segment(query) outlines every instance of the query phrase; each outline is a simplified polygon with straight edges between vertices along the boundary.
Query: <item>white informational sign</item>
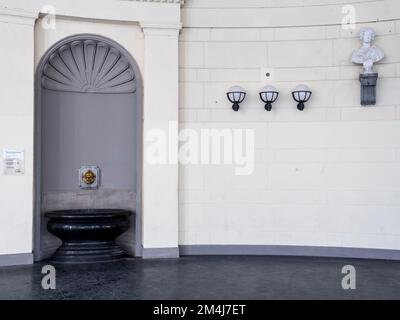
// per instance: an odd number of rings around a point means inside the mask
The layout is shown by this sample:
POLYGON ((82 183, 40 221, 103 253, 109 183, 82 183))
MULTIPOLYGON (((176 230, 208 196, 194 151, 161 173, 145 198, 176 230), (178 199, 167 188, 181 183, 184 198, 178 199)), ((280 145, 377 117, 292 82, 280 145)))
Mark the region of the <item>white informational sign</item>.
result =
POLYGON ((23 175, 25 170, 25 162, 24 151, 12 150, 4 150, 3 152, 4 170, 4 174, 7 175, 23 175))

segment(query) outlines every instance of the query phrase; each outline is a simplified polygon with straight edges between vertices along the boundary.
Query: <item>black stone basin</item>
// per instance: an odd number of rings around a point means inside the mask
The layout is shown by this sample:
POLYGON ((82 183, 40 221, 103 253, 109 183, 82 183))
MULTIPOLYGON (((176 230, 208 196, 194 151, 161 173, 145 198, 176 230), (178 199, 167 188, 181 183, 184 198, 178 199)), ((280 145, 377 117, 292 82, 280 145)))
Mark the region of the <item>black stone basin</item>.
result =
POLYGON ((119 246, 115 242, 116 237, 128 230, 130 224, 129 220, 129 216, 133 214, 131 211, 118 209, 84 209, 82 210, 65 210, 46 212, 45 215, 49 220, 47 226, 48 231, 62 240, 62 244, 51 258, 52 262, 67 263, 78 263, 107 262, 119 260, 126 256, 125 251, 119 246))

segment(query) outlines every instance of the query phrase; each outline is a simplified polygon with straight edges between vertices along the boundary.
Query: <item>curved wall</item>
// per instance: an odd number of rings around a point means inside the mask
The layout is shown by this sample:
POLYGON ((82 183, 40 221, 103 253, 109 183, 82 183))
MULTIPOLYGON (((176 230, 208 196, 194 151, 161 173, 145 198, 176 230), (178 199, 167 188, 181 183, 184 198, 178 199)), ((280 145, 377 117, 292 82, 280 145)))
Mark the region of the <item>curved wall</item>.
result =
POLYGON ((351 1, 356 13, 356 29, 342 29, 341 22, 344 16, 342 9, 349 1, 336 0, 272 1, 265 0, 239 1, 188 0, 182 11, 184 25, 180 40, 180 123, 182 128, 254 128, 256 135, 256 163, 254 175, 235 177, 233 168, 228 166, 190 165, 180 167, 180 245, 278 245, 400 249, 400 100, 400 2, 392 0, 378 1, 351 1), (364 26, 373 27, 377 34, 375 44, 386 52, 386 58, 375 67, 379 74, 377 105, 365 108, 360 106, 359 67, 350 62, 352 51, 360 47, 357 31, 364 26), (303 113, 297 111, 290 94, 293 87, 301 83, 309 84, 314 94, 303 113), (265 112, 257 92, 267 83, 275 85, 281 93, 271 112, 265 112), (241 85, 249 93, 239 112, 233 112, 225 94, 231 85, 241 85), (270 72, 271 76, 267 81, 265 72, 270 72))

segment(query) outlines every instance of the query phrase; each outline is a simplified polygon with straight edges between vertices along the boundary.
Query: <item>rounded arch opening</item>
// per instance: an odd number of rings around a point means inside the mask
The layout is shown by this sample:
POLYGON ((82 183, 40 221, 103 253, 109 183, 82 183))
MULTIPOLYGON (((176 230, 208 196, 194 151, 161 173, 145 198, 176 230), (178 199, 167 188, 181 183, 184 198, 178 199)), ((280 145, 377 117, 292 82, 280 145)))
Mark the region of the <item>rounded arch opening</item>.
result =
POLYGON ((36 261, 49 257, 61 243, 45 229, 47 220, 44 216, 45 211, 75 209, 128 209, 135 212, 131 219, 131 228, 118 238, 118 242, 132 255, 141 256, 141 206, 142 82, 139 67, 129 52, 113 40, 95 34, 80 34, 67 37, 52 45, 42 57, 37 67, 35 82, 35 210, 34 253, 36 261), (79 170, 86 166, 94 166, 99 168, 99 187, 90 190, 81 188, 79 170))

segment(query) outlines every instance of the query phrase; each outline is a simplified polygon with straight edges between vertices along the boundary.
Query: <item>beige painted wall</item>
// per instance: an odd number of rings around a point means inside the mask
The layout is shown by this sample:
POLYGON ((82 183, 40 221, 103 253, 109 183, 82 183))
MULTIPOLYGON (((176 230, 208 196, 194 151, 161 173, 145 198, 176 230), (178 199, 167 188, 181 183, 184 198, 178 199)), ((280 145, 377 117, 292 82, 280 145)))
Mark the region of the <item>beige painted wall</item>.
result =
POLYGON ((256 131, 256 166, 254 174, 249 176, 235 176, 233 166, 192 165, 180 167, 180 245, 208 244, 302 245, 400 249, 400 76, 400 2, 392 0, 378 1, 353 1, 358 23, 355 30, 341 29, 342 8, 348 1, 334 0, 274 1, 270 0, 238 1, 188 0, 183 9, 184 28, 180 40, 180 128, 250 128, 256 131), (362 26, 369 26, 377 30, 376 44, 386 52, 386 59, 375 68, 379 73, 377 106, 364 108, 360 106, 359 67, 350 62, 352 51, 360 47, 358 32, 362 26), (299 83, 304 83, 313 89, 313 96, 303 113, 298 112, 289 92, 299 83), (258 96, 259 90, 267 83, 276 86, 281 94, 271 112, 266 112, 258 96), (231 85, 241 85, 249 94, 238 113, 233 112, 225 94, 231 85), (264 75, 266 71, 271 72, 272 78, 267 81, 264 75))
MULTIPOLYGON (((111 38, 126 48, 137 61, 141 70, 145 90, 143 100, 143 125, 144 131, 167 124, 171 120, 177 121, 178 113, 178 36, 180 28, 180 1, 130 1, 108 0, 67 1, 61 0, 42 1, 14 0, 0 0, 0 38, 7 47, 0 56, 1 66, 3 71, 0 76, 2 86, 0 120, 0 149, 23 149, 26 153, 26 171, 23 177, 7 177, 0 173, 0 258, 5 254, 32 253, 32 242, 34 189, 33 181, 34 101, 34 69, 44 52, 57 41, 69 35, 80 33, 95 33, 111 38), (51 5, 56 9, 57 25, 55 30, 45 30, 41 28, 41 20, 38 20, 34 30, 34 21, 46 5, 51 5), (159 102, 156 92, 164 95, 163 112, 159 112, 159 102)), ((144 216, 142 230, 142 240, 144 248, 177 248, 178 242, 178 165, 160 172, 144 161, 143 166, 143 175, 146 181, 143 185, 142 207, 144 216), (170 198, 159 198, 159 188, 162 184, 168 189, 170 198)), ((6 263, 11 263, 6 257, 6 263)))
MULTIPOLYGON (((356 30, 343 30, 340 25, 344 0, 220 0, 187 0, 182 10, 184 28, 180 38, 180 85, 179 118, 181 128, 250 128, 256 131, 256 170, 254 175, 237 177, 230 166, 179 166, 179 183, 177 165, 155 166, 144 163, 143 204, 144 215, 143 240, 146 248, 173 248, 180 244, 222 244, 309 245, 400 249, 400 221, 397 214, 400 208, 400 90, 400 3, 396 0, 354 0, 358 24, 356 30), (384 50, 387 56, 376 68, 380 75, 377 107, 360 108, 358 74, 361 67, 350 64, 350 53, 360 45, 357 35, 359 28, 366 25, 372 26, 377 32, 376 44, 384 50), (304 81, 315 93, 303 113, 298 112, 290 96, 291 88, 304 81), (265 112, 256 92, 266 83, 274 84, 282 94, 271 113, 265 112), (242 85, 249 93, 240 111, 234 114, 225 96, 226 90, 233 84, 242 85), (269 70, 273 77, 268 82, 260 76, 269 70), (178 224, 178 182, 179 187, 179 231, 178 224)), ((126 1, 70 1, 54 0, 50 1, 2 0, 0 4, 0 36, 9 49, 2 51, 0 84, 3 89, 0 99, 0 149, 23 149, 26 153, 26 171, 23 177, 9 177, 0 172, 0 254, 32 252, 33 189, 33 70, 41 56, 53 43, 66 36, 76 33, 91 32, 110 37, 130 51, 144 72, 144 131, 168 127, 169 121, 178 120, 177 54, 176 45, 180 20, 178 4, 126 1), (34 14, 24 12, 38 12, 48 1, 56 5, 59 27, 56 31, 33 29, 34 14), (18 9, 10 15, 4 7, 18 9), (166 98, 161 102, 155 92, 166 98)))
POLYGON ((1 55, 0 64, 1 75, 0 80, 1 93, 0 98, 0 149, 2 154, 4 149, 21 150, 25 151, 25 174, 20 176, 5 176, 3 170, 3 161, 0 176, 0 254, 28 253, 32 252, 33 193, 33 110, 32 106, 33 96, 33 77, 25 77, 26 72, 33 74, 34 67, 33 62, 33 16, 22 18, 16 18, 10 17, 8 23, 0 19, 0 29, 1 41, 4 45, 1 55))

